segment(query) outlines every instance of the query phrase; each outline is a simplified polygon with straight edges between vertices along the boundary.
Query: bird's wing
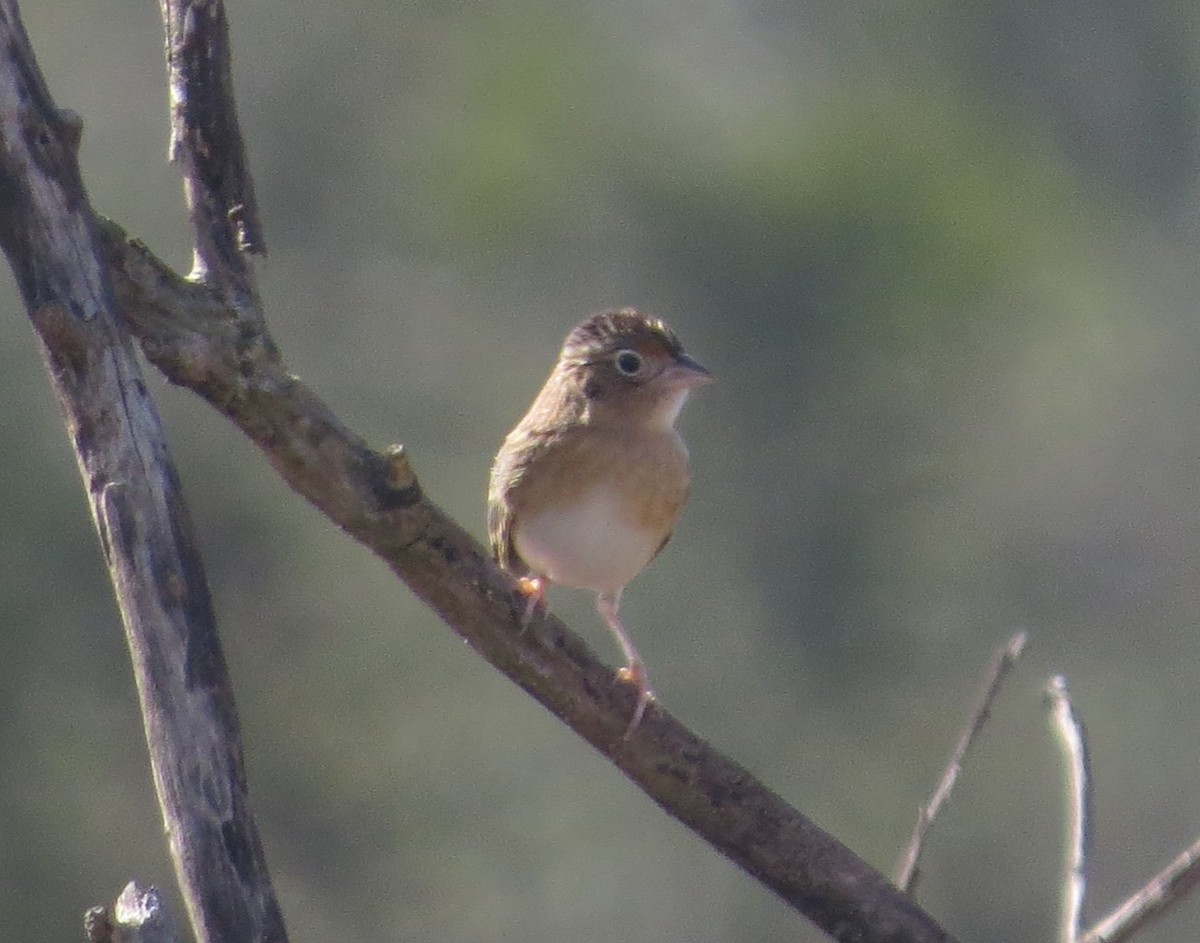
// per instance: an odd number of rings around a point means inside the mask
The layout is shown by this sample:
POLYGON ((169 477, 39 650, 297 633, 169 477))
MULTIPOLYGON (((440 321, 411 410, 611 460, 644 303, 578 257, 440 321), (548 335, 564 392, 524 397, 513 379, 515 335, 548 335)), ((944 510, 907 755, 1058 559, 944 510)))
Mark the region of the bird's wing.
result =
POLYGON ((498 454, 491 470, 488 494, 487 518, 489 539, 493 556, 505 570, 524 576, 529 570, 517 552, 513 539, 517 509, 516 494, 529 468, 545 450, 545 437, 533 434, 520 426, 512 432, 498 454), (511 447, 513 438, 521 439, 521 448, 511 447))
POLYGON ((517 573, 523 572, 524 568, 513 543, 513 524, 515 516, 511 506, 505 499, 489 500, 487 518, 489 539, 493 556, 498 563, 506 570, 517 573))

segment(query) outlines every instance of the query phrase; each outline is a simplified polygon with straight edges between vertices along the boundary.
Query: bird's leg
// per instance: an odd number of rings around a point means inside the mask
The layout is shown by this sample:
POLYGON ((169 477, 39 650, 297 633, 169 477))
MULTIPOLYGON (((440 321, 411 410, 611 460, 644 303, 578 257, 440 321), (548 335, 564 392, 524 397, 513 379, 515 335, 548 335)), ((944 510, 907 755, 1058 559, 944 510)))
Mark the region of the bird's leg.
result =
POLYGON ((616 639, 626 659, 626 665, 617 671, 618 680, 636 685, 638 697, 637 706, 625 733, 626 739, 631 735, 640 722, 649 703, 654 700, 654 693, 649 684, 648 675, 641 657, 634 646, 619 619, 618 614, 621 593, 620 589, 614 593, 601 592, 597 594, 597 610, 616 639))
POLYGON ((546 592, 548 585, 547 581, 543 578, 531 575, 527 575, 517 578, 518 586, 521 593, 527 597, 527 603, 521 619, 521 627, 523 632, 531 623, 535 612, 540 608, 544 609, 546 592))

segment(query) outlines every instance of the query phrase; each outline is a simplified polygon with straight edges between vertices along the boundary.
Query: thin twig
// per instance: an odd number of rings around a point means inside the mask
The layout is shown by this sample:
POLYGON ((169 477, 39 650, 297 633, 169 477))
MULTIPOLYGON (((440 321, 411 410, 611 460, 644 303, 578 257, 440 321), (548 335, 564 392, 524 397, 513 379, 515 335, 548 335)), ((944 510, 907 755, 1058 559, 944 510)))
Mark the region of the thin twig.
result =
POLYGON ((1056 675, 1048 682, 1045 694, 1051 710, 1052 721, 1064 757, 1067 798, 1067 831, 1068 842, 1064 879, 1062 915, 1060 929, 1060 943, 1076 943, 1080 937, 1087 876, 1092 817, 1091 776, 1085 729, 1073 706, 1064 676, 1056 675))
POLYGON ((1141 929, 1162 916, 1200 885, 1200 838, 1184 851, 1149 882, 1110 914, 1100 920, 1081 937, 1079 943, 1126 943, 1141 929))
POLYGON ((908 844, 896 867, 895 885, 911 896, 920 876, 919 861, 927 834, 944 804, 948 801, 961 771, 965 757, 990 715, 992 705, 1006 677, 1020 656, 1027 640, 1027 633, 1019 632, 997 648, 987 668, 982 685, 972 710, 955 746, 941 778, 928 803, 921 807, 908 844))

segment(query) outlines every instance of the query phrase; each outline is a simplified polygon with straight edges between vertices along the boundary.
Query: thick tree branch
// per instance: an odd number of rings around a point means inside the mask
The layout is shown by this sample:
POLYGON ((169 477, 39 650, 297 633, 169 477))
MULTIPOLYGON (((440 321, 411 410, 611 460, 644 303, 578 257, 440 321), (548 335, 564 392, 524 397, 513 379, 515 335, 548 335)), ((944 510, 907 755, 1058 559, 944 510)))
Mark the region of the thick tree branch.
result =
POLYGON ((249 808, 236 717, 206 581, 160 423, 114 303, 109 274, 76 163, 79 122, 56 111, 30 49, 14 0, 0 0, 0 243, 9 258, 62 406, 117 596, 133 662, 157 792, 181 888, 200 943, 281 943, 286 939, 249 808))

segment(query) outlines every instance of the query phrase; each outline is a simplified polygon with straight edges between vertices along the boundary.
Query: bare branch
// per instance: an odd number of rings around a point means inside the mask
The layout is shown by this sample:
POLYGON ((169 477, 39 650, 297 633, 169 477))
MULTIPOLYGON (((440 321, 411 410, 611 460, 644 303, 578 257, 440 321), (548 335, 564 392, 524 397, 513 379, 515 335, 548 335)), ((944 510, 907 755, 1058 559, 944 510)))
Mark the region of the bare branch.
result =
MULTIPOLYGON (((522 633, 523 596, 474 539, 425 498, 402 451, 373 452, 287 370, 265 330, 254 329, 252 288, 214 284, 221 294, 180 278, 112 226, 106 226, 103 241, 126 320, 138 333, 148 356, 172 381, 189 386, 229 417, 258 445, 289 484, 382 558, 467 642, 579 733, 659 803, 838 940, 872 943, 945 943, 950 937, 883 877, 663 710, 653 710, 630 741, 623 738, 633 696, 578 638, 552 617, 522 633)), ((102 269, 95 300, 43 291, 93 264, 94 225, 72 155, 55 152, 48 164, 69 177, 69 200, 46 206, 27 194, 41 185, 15 141, 26 128, 59 146, 69 135, 23 103, 33 97, 21 87, 0 94, 0 113, 27 108, 14 118, 0 114, 5 149, 0 161, 0 233, 26 295, 81 448, 81 461, 126 615, 156 774, 185 895, 201 940, 285 940, 246 800, 234 715, 207 593, 156 419, 117 326, 102 269), (54 265, 59 244, 29 243, 57 225, 65 205, 82 237, 71 243, 73 255, 54 265), (227 852, 244 872, 243 883, 204 870, 228 866, 227 852), (103 327, 98 338, 88 333, 77 307, 103 327), (138 619, 138 602, 154 609, 138 619), (148 545, 160 553, 137 556, 148 545), (148 505, 161 514, 136 513, 148 505)), ((7 43, 6 56, 20 47, 25 71, 9 69, 11 82, 37 72, 21 38, 7 43)), ((6 23, 16 23, 14 0, 0 0, 6 23)), ((210 280, 221 254, 206 259, 210 280)))
POLYGON ((173 382, 189 387, 231 419, 262 451, 287 483, 382 560, 465 641, 603 754, 663 808, 699 834, 836 939, 864 943, 949 940, 948 935, 880 875, 733 762, 712 748, 659 706, 649 711, 634 737, 624 740, 633 695, 582 641, 551 615, 522 630, 521 617, 527 602, 511 577, 497 568, 484 548, 424 495, 403 452, 375 452, 350 430, 286 367, 267 335, 248 336, 209 290, 179 278, 111 222, 104 227, 105 243, 122 306, 149 359, 173 382))
POLYGON ((1140 930, 1165 914, 1200 885, 1200 839, 1181 853, 1145 886, 1133 895, 1110 914, 1099 921, 1080 938, 1080 943, 1126 943, 1140 930))
POLYGON ((31 51, 14 0, 0 0, 0 242, 10 261, 60 400, 117 596, 134 667, 157 792, 181 887, 201 943, 231 943, 286 939, 248 803, 236 717, 206 581, 165 439, 131 344, 119 321, 106 262, 98 245, 95 221, 81 182, 75 152, 79 137, 78 120, 56 111, 31 51))
POLYGON ((1002 686, 1003 682, 1023 651, 1028 636, 1021 631, 996 649, 986 671, 983 684, 939 782, 928 803, 920 809, 910 840, 896 868, 895 884, 911 896, 920 877, 919 862, 926 837, 942 807, 949 800, 969 750, 990 716, 991 707, 1002 686))
POLYGON ((165 35, 171 118, 170 156, 181 165, 195 244, 195 277, 215 287, 241 316, 257 317, 256 293, 246 252, 265 254, 265 245, 253 185, 235 108, 227 18, 222 0, 159 0, 165 35))
POLYGON ((1064 897, 1060 937, 1061 943, 1076 943, 1080 935, 1086 886, 1092 815, 1091 779, 1085 729, 1073 706, 1064 676, 1056 675, 1050 679, 1046 689, 1046 698, 1051 710, 1052 722, 1062 750, 1065 766, 1067 797, 1068 843, 1064 881, 1064 897))

